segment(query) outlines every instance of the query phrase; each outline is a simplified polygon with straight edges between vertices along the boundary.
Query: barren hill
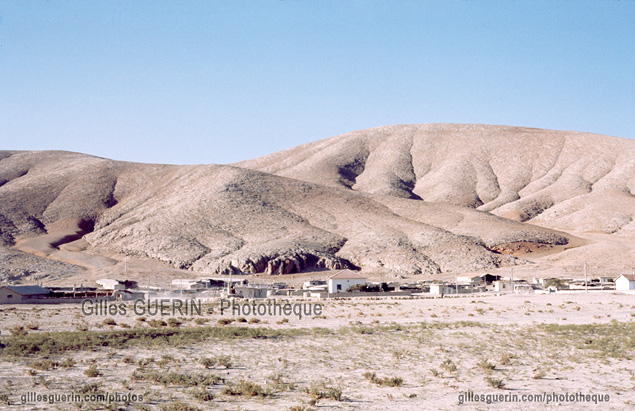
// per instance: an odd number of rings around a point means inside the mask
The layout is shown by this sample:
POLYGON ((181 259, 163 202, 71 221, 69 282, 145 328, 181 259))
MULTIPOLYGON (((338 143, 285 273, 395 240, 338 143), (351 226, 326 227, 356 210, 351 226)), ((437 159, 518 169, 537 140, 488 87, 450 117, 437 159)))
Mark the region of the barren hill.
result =
MULTIPOLYGON (((290 273, 312 268, 356 267, 365 271, 410 275, 480 271, 527 263, 528 254, 545 255, 550 264, 557 264, 559 255, 569 256, 594 241, 579 238, 579 232, 600 230, 616 238, 633 239, 635 203, 635 142, 590 134, 492 126, 446 124, 384 127, 346 134, 230 166, 226 165, 175 166, 127 163, 67 152, 0 152, 0 247, 0 271, 21 251, 41 260, 56 260, 56 270, 68 270, 79 265, 91 270, 102 269, 122 259, 123 254, 162 261, 176 267, 208 273, 290 273)), ((627 259, 632 253, 630 246, 620 254, 627 259)))
POLYGON ((241 162, 236 165, 325 185, 347 188, 356 191, 466 206, 509 218, 567 230, 635 233, 633 218, 635 208, 635 141, 594 134, 502 126, 447 124, 423 124, 382 127, 354 132, 310 143, 252 160, 241 162))

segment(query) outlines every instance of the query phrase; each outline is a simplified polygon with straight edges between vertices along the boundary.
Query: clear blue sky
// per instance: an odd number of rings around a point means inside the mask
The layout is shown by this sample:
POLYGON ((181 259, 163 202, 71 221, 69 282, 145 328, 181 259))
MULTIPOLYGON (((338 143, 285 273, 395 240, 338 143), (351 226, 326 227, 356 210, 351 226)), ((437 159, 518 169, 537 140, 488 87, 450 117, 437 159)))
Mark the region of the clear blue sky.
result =
POLYGON ((591 132, 635 139, 635 1, 583 0, 470 1, 344 0, 259 1, 63 0, 0 0, 0 149, 64 149, 121 160, 179 164, 234 162, 358 129, 391 124, 445 122, 500 124, 591 132))

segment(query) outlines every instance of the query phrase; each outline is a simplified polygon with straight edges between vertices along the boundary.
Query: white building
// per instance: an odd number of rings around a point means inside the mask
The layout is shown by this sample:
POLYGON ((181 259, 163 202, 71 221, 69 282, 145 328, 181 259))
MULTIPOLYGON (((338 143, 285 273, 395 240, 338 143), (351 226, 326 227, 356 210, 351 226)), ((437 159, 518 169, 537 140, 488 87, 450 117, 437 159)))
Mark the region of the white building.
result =
POLYGON ((630 275, 628 274, 621 274, 615 281, 615 286, 617 291, 630 290, 635 290, 635 274, 630 275))
POLYGON ((309 281, 305 281, 303 285, 303 289, 305 290, 316 291, 325 291, 328 287, 328 285, 326 281, 320 280, 311 280, 309 281))
POLYGON ((235 294, 239 295, 245 298, 267 298, 268 289, 266 287, 244 286, 236 286, 234 288, 235 294))
POLYGON ((206 288, 204 284, 197 280, 191 279, 172 279, 172 285, 175 289, 182 290, 198 290, 206 288))
POLYGON ((482 280, 481 276, 457 276, 457 282, 463 284, 471 284, 475 285, 479 284, 483 281, 482 280))
POLYGON ((346 292, 350 289, 349 288, 355 285, 362 284, 360 285, 366 284, 366 278, 356 272, 352 271, 348 269, 345 269, 335 274, 328 279, 328 292, 332 294, 346 292))
POLYGON ((451 287, 450 285, 446 284, 430 284, 430 288, 429 291, 431 294, 440 295, 453 294, 457 291, 455 291, 455 287, 451 287))
POLYGON ((125 284, 122 282, 118 280, 114 279, 109 279, 106 278, 102 279, 96 280, 96 282, 100 287, 104 289, 115 290, 125 290, 126 288, 125 284))

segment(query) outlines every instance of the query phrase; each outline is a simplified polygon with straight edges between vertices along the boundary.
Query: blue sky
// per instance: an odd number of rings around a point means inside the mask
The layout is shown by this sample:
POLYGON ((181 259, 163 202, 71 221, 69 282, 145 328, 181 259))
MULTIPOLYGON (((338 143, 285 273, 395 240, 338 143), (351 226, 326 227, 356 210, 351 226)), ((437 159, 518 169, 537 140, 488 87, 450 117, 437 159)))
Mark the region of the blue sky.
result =
POLYGON ((635 139, 635 1, 510 1, 475 1, 249 0, 207 1, 115 0, 0 0, 0 149, 58 149, 76 151, 119 160, 176 164, 231 163, 350 131, 390 124, 445 122, 500 124, 591 132, 635 139))

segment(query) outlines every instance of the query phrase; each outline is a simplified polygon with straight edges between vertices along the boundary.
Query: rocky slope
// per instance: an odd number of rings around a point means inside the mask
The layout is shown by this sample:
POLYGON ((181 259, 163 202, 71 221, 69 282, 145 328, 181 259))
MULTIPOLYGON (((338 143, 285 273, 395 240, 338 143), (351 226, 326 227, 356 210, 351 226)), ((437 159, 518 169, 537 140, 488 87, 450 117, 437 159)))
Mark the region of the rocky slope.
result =
POLYGON ((567 248, 582 244, 578 238, 563 231, 599 230, 617 236, 633 237, 635 204, 635 142, 605 136, 497 126, 435 124, 385 127, 346 134, 230 166, 217 165, 177 166, 127 163, 66 152, 0 152, 0 246, 18 248, 46 258, 101 268, 111 260, 95 254, 119 258, 124 254, 163 261, 174 266, 207 273, 239 272, 281 274, 295 272, 311 267, 332 269, 344 267, 409 275, 477 271, 526 262, 510 255, 515 249, 567 248))
POLYGON ((502 126, 447 124, 423 124, 382 127, 358 131, 303 145, 256 159, 242 162, 235 165, 330 186, 344 187, 356 191, 466 206, 520 221, 529 221, 545 226, 569 230, 635 233, 635 196, 635 141, 594 134, 502 126))

